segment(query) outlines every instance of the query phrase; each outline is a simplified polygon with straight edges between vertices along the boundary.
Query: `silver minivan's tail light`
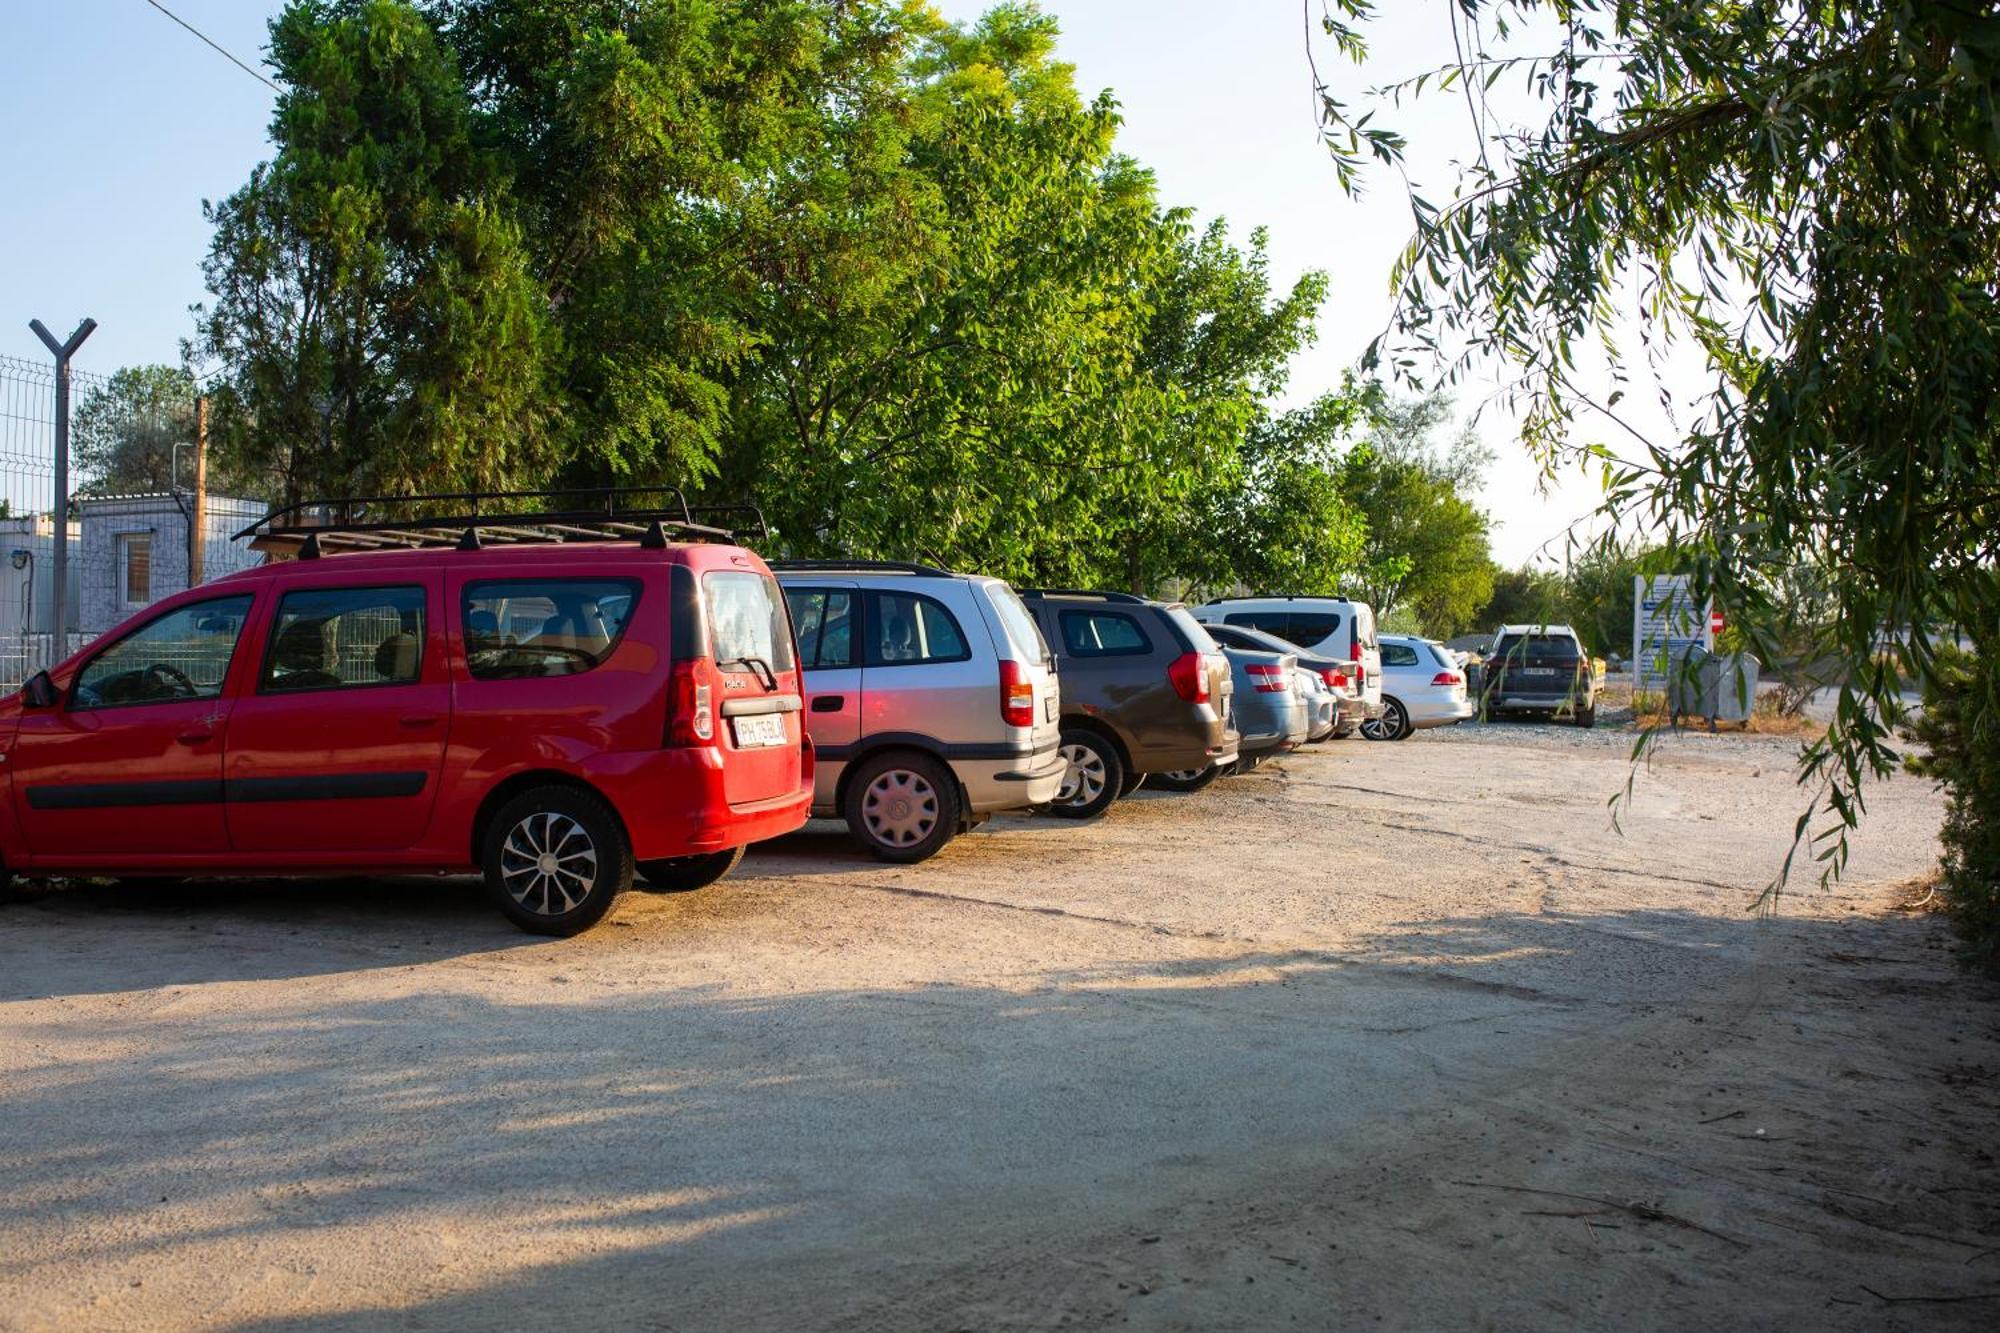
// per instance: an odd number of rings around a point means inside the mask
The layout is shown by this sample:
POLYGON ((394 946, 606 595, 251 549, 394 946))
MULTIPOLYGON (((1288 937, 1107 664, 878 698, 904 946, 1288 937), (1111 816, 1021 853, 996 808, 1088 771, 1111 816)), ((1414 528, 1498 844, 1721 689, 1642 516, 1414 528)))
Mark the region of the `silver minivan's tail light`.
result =
POLYGON ((1008 726, 1033 727, 1035 719, 1035 690, 1022 663, 1009 659, 1002 659, 999 664, 1000 677, 1001 717, 1008 726))

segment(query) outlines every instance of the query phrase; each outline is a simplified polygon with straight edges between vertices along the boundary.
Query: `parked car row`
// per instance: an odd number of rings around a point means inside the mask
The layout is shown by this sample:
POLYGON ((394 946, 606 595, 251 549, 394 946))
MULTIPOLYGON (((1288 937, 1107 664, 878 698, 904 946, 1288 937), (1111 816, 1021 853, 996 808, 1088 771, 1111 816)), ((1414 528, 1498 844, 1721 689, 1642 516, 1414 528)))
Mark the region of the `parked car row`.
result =
POLYGON ((563 936, 589 927, 626 888, 693 889, 727 875, 750 843, 796 830, 812 815, 843 818, 856 841, 885 861, 920 862, 997 811, 1039 809, 1056 818, 1089 819, 1145 785, 1187 793, 1306 744, 1359 732, 1393 738, 1469 715, 1465 684, 1426 641, 1378 635, 1367 605, 1335 598, 1231 598, 1192 608, 1121 592, 1014 588, 999 578, 879 560, 765 562, 676 494, 649 508, 628 491, 541 494, 542 512, 519 513, 521 496, 451 496, 467 512, 439 514, 446 497, 287 506, 238 535, 276 559, 159 602, 0 703, 0 876, 177 876, 479 871, 497 908, 526 930, 563 936))

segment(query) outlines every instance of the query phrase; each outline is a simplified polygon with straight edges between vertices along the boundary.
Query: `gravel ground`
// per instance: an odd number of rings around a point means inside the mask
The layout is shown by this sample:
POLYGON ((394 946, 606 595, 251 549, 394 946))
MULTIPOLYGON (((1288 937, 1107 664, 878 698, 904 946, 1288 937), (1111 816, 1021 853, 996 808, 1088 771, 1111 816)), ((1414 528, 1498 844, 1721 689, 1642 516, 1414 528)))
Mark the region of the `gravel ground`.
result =
POLYGON ((631 895, 603 928, 572 942, 515 935, 460 881, 67 889, 0 911, 0 1328, 861 1329, 1404 1327, 1991 1327, 2000 1294, 1997 989, 1955 975, 1938 921, 1896 909, 1901 886, 1932 864, 1939 799, 1909 778, 1883 785, 1840 887, 1794 886, 1772 916, 1745 910, 1777 867, 1800 803, 1785 742, 1745 735, 1675 737, 1637 775, 1617 832, 1605 804, 1627 781, 1630 732, 1509 724, 1425 734, 1398 746, 1340 742, 1185 798, 1141 794, 1092 826, 1002 818, 921 867, 884 867, 855 855, 836 831, 807 832, 752 854, 735 880, 691 895, 631 895))

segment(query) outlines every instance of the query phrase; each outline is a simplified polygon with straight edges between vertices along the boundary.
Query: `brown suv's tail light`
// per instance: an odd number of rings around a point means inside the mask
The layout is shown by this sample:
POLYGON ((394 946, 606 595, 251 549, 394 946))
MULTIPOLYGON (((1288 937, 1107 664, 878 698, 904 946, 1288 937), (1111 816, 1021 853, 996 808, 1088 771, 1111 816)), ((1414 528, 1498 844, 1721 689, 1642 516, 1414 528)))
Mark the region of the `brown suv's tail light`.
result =
POLYGON ((1178 657, 1168 666, 1168 679, 1179 697, 1185 702, 1203 704, 1209 701, 1208 657, 1191 649, 1178 657))
POLYGON ((1010 659, 1001 659, 1000 664, 1000 709, 1002 718, 1006 725, 1020 727, 1033 727, 1035 720, 1035 690, 1022 664, 1010 659))
POLYGON ((1285 670, 1281 664, 1251 663, 1246 666, 1246 672, 1250 676, 1256 692, 1265 693, 1282 693, 1286 690, 1285 670))
POLYGON ((713 663, 704 657, 677 661, 670 674, 668 744, 676 746, 711 746, 717 744, 715 709, 717 677, 713 663))

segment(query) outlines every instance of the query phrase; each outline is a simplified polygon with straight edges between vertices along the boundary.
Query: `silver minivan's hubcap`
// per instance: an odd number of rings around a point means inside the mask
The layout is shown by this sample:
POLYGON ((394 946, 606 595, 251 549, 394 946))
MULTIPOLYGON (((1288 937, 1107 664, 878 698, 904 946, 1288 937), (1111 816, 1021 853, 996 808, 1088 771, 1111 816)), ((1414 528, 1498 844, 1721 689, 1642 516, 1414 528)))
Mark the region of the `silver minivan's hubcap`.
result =
POLYGON ((870 835, 889 846, 906 847, 921 841, 935 829, 938 815, 937 792, 923 775, 908 770, 892 769, 876 777, 865 790, 862 808, 863 818, 870 835))
POLYGON ((537 812, 518 822, 502 843, 501 876, 505 888, 517 903, 533 913, 554 916, 571 911, 589 895, 599 868, 593 840, 579 822, 567 815, 553 812, 537 812))
POLYGON ((1066 805, 1086 805, 1097 799, 1104 791, 1106 784, 1106 771, 1102 757, 1094 748, 1080 744, 1071 744, 1061 747, 1061 754, 1068 762, 1068 768, 1062 785, 1057 794, 1056 803, 1066 805))

